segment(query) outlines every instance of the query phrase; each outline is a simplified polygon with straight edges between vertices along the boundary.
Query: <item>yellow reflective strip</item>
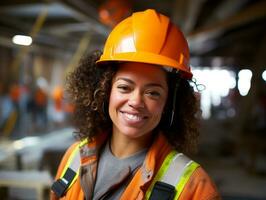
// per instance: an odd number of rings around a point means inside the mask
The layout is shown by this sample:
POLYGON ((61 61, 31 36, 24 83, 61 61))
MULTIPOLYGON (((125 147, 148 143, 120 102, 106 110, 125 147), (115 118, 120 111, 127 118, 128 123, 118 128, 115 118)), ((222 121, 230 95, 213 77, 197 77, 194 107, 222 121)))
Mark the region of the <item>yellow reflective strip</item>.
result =
POLYGON ((79 146, 78 144, 72 152, 66 164, 62 173, 61 174, 60 178, 62 178, 64 175, 67 169, 70 165, 70 164, 73 160, 74 157, 77 152, 78 150, 79 152, 79 146))
POLYGON ((87 138, 85 139, 84 139, 80 142, 79 147, 81 147, 88 143, 88 138, 87 138))
POLYGON ((184 188, 184 187, 188 181, 192 174, 195 170, 198 166, 199 168, 199 164, 193 161, 191 161, 191 163, 186 168, 184 171, 183 175, 181 176, 179 181, 177 185, 176 186, 176 194, 174 200, 177 200, 180 196, 180 195, 182 192, 184 188))
POLYGON ((149 199, 153 188, 155 183, 159 180, 161 180, 162 176, 165 174, 169 167, 173 158, 177 153, 176 151, 171 151, 164 160, 163 163, 160 168, 147 191, 146 190, 145 199, 149 199))
POLYGON ((82 140, 75 148, 72 152, 68 160, 62 173, 60 177, 61 178, 63 177, 67 169, 70 165, 70 164, 73 160, 73 158, 79 149, 81 147, 85 145, 88 141, 87 137, 86 139, 82 140))
MULTIPOLYGON (((80 153, 78 152, 80 148, 81 147, 88 143, 88 139, 85 139, 81 141, 75 148, 72 152, 63 171, 63 173, 62 173, 60 178, 62 178, 65 174, 67 169, 71 164, 73 161, 73 159, 76 154, 76 153, 80 153)), ((79 168, 78 170, 72 181, 68 187, 67 191, 72 185, 73 185, 79 174, 79 168)))
MULTIPOLYGON (((69 167, 73 161, 73 159, 76 154, 76 153, 80 153, 78 152, 80 148, 80 147, 84 146, 88 141, 88 139, 85 139, 83 140, 77 145, 76 146, 69 157, 67 162, 60 176, 60 178, 63 178, 66 172, 66 171, 69 167)), ((79 174, 79 168, 78 170, 72 181, 68 187, 67 190, 73 185, 79 174)))

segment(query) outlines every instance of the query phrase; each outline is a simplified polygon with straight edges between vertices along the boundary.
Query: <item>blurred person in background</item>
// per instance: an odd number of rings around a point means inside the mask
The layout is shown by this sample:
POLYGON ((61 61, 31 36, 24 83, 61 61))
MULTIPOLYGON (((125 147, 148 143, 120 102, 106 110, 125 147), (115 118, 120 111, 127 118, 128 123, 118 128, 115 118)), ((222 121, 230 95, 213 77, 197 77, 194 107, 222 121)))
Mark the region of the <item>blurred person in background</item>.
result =
POLYGON ((59 85, 55 87, 52 92, 52 105, 53 105, 50 112, 51 118, 56 128, 64 126, 65 117, 64 104, 64 95, 63 88, 59 85))
POLYGON ((34 119, 37 130, 38 131, 42 131, 46 130, 48 123, 47 113, 48 97, 47 91, 44 87, 39 84, 37 84, 37 86, 34 92, 34 98, 35 112, 36 112, 35 116, 36 118, 34 119))
POLYGON ((4 84, 0 82, 0 130, 1 136, 9 136, 14 128, 15 122, 14 120, 16 115, 15 114, 15 109, 13 103, 11 99, 8 91, 8 87, 4 85, 4 84))
POLYGON ((199 135, 198 126, 198 118, 199 106, 190 82, 192 75, 189 65, 189 51, 187 42, 181 31, 165 16, 154 10, 150 9, 143 12, 137 12, 117 25, 110 34, 105 44, 103 53, 96 51, 82 59, 78 67, 69 75, 67 88, 75 106, 74 118, 79 141, 72 145, 67 151, 61 162, 56 176, 56 180, 52 186, 51 199, 73 199, 77 200, 90 199, 121 199, 125 200, 138 199, 179 199, 208 200, 221 199, 212 180, 200 165, 187 156, 195 152, 199 135))

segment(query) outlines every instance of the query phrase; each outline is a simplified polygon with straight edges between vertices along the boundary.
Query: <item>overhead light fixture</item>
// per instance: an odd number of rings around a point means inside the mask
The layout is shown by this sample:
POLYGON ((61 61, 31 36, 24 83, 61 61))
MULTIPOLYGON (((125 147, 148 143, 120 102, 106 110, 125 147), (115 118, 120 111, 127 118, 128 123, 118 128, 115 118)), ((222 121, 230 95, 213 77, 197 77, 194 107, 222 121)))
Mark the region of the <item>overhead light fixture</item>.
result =
POLYGON ((28 46, 32 44, 32 38, 30 36, 20 35, 16 35, 12 38, 12 42, 15 44, 19 45, 28 46))
POLYGON ((262 74, 262 77, 265 82, 266 82, 266 70, 264 70, 262 74))
POLYGON ((243 69, 239 71, 238 76, 238 89, 241 96, 246 96, 248 93, 250 89, 251 85, 252 71, 249 69, 243 69))

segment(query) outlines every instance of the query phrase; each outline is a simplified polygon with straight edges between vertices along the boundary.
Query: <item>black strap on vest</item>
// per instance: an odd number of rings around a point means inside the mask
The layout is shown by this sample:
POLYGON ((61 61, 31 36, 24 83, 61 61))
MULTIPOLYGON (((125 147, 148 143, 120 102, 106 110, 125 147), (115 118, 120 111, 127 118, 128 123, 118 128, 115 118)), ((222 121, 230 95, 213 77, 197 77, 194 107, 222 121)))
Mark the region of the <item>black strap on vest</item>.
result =
POLYGON ((171 185, 163 182, 157 181, 154 186, 152 191, 149 200, 173 200, 175 196, 176 191, 174 186, 171 185))
POLYGON ((55 193, 57 197, 61 197, 64 196, 65 193, 75 176, 76 175, 76 171, 75 173, 71 168, 67 168, 67 169, 63 177, 54 182, 51 188, 51 190, 55 193))

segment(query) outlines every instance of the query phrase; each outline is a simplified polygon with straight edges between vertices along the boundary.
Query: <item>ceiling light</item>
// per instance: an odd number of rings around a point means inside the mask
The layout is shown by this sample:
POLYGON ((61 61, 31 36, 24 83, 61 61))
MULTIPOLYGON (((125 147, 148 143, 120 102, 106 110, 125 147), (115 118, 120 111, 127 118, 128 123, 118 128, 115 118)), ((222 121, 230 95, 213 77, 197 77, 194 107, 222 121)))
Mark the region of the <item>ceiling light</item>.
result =
POLYGON ((243 69, 239 71, 238 76, 238 89, 241 96, 246 96, 248 93, 251 86, 252 71, 248 69, 243 69))
POLYGON ((264 70, 262 74, 262 77, 265 82, 266 80, 266 70, 264 70))
POLYGON ((20 45, 27 46, 31 45, 32 41, 32 38, 30 36, 20 35, 16 35, 12 38, 12 42, 15 44, 20 45))

